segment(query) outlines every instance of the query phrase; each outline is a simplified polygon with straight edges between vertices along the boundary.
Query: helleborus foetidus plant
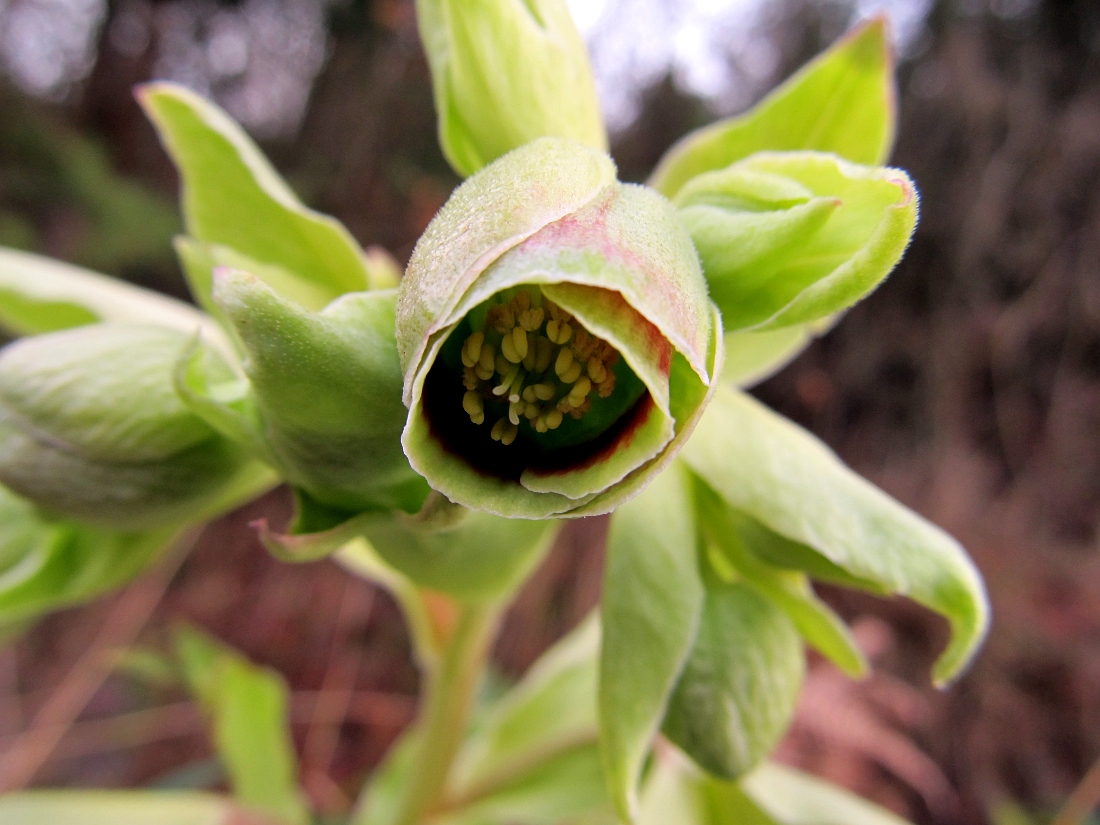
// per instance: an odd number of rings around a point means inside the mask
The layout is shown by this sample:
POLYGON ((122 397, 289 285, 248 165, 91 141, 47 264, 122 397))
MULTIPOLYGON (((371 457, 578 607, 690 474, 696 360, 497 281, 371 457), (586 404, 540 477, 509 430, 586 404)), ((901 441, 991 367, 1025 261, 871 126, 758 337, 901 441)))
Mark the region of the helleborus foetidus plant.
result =
MULTIPOLYGON (((304 207, 244 132, 220 109, 172 83, 146 85, 137 94, 180 172, 187 233, 175 245, 199 309, 23 252, 0 251, 0 320, 18 339, 0 355, 0 629, 10 633, 46 611, 88 599, 135 576, 182 531, 284 482, 294 491, 297 515, 288 529, 256 524, 266 547, 292 563, 328 557, 387 588, 405 612, 425 687, 419 719, 369 781, 348 821, 357 825, 471 825, 801 823, 887 824, 899 819, 821 783, 765 762, 792 717, 808 644, 855 678, 868 666, 844 624, 813 591, 813 580, 915 599, 948 619, 953 637, 932 674, 939 684, 953 679, 973 656, 989 620, 981 580, 958 543, 848 470, 824 445, 738 389, 779 367, 884 279, 902 255, 917 220, 917 191, 903 171, 883 167, 895 125, 892 67, 882 20, 861 26, 746 114, 696 131, 671 149, 645 187, 617 181, 580 39, 561 0, 419 0, 417 13, 432 75, 444 154, 465 178, 419 240, 404 276, 382 249, 362 250, 340 223, 304 207), (602 606, 498 701, 479 703, 477 689, 503 609, 552 543, 561 518, 611 512, 602 606)), ((56 822, 305 823, 310 819, 286 725, 286 688, 277 677, 191 630, 178 635, 175 667, 204 710, 234 796, 25 792, 0 798, 4 823, 56 822)))

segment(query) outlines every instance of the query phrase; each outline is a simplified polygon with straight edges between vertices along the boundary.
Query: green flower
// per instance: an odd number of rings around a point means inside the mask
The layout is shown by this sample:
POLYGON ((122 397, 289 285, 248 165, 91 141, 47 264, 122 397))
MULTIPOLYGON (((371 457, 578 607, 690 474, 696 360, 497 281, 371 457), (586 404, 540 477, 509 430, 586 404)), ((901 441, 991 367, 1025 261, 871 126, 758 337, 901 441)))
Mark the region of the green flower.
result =
POLYGON ((719 358, 720 322, 710 302, 693 244, 667 201, 651 189, 617 182, 613 162, 604 154, 569 140, 545 137, 499 159, 459 188, 422 236, 399 291, 396 330, 408 417, 402 441, 411 464, 432 486, 457 503, 511 517, 534 518, 607 512, 638 490, 669 460, 691 429, 708 396, 719 358))

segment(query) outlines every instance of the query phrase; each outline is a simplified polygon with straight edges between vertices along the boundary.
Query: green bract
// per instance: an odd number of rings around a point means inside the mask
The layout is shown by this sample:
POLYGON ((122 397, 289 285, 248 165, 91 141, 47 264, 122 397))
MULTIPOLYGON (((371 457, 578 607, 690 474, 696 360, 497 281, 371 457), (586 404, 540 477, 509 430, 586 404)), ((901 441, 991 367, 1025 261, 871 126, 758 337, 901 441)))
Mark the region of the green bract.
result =
POLYGON ((460 175, 468 176, 509 151, 543 136, 569 137, 605 151, 607 140, 585 47, 564 0, 416 0, 420 32, 431 67, 441 146, 448 160, 460 175))
MULTIPOLYGON (((191 520, 229 484, 243 464, 241 451, 184 406, 172 385, 172 368, 189 341, 185 334, 164 327, 124 323, 91 325, 16 341, 0 353, 0 482, 52 512, 91 523, 121 529, 142 529, 191 520)), ((229 376, 229 368, 210 350, 201 352, 210 372, 229 376)))
POLYGON ((460 187, 430 225, 415 250, 399 292, 396 332, 404 375, 404 400, 410 411, 402 442, 411 463, 435 488, 457 503, 507 516, 529 518, 607 512, 641 488, 669 460, 690 431, 707 398, 720 353, 720 323, 710 302, 693 245, 668 202, 651 190, 617 182, 613 163, 606 155, 570 140, 543 138, 504 156, 460 187))

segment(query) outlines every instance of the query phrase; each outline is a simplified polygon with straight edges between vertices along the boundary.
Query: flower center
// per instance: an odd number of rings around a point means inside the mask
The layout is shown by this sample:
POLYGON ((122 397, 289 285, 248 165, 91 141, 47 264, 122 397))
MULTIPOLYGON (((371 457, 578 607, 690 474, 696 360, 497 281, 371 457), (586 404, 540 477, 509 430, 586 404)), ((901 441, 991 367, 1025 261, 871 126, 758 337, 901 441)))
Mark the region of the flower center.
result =
POLYGON ((522 290, 488 308, 483 325, 466 338, 462 347, 463 381, 466 391, 462 399, 462 407, 475 425, 486 423, 486 401, 508 402, 508 413, 493 423, 490 437, 508 446, 516 440, 522 420, 540 434, 560 427, 566 415, 579 420, 590 411, 593 395, 607 399, 615 390, 616 378, 613 368, 620 355, 611 345, 591 334, 572 317, 536 290, 522 290))

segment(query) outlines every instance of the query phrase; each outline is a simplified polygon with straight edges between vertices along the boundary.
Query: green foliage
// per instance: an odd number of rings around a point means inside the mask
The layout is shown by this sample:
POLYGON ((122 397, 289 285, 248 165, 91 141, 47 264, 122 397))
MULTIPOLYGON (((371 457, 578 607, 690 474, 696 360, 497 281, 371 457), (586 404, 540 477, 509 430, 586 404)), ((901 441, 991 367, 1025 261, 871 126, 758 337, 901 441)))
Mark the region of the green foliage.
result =
MULTIPOLYGON (((189 234, 200 243, 227 247, 264 264, 279 267, 333 296, 368 288, 369 280, 361 249, 337 220, 305 208, 243 130, 217 107, 177 85, 157 82, 140 88, 138 97, 180 171, 183 188, 183 210, 189 234)), ((201 304, 206 301, 200 285, 197 293, 201 304)), ((192 286, 200 283, 192 276, 192 286)))
POLYGON ((203 337, 223 351, 230 351, 225 334, 210 319, 186 304, 150 291, 52 259, 8 249, 0 249, 0 325, 15 335, 35 335, 98 322, 127 322, 157 325, 189 334, 201 329, 203 337))
POLYGON ((733 780, 757 765, 774 748, 791 719, 805 670, 801 640, 793 623, 784 612, 747 585, 710 580, 707 585, 699 627, 693 646, 670 698, 661 730, 710 774, 733 780))
POLYGON ((788 540, 805 545, 851 576, 875 582, 890 592, 910 597, 945 616, 952 625, 953 639, 937 663, 934 674, 938 684, 950 680, 968 663, 984 636, 988 622, 988 606, 980 577, 962 548, 945 533, 902 506, 845 467, 831 451, 812 436, 749 397, 721 387, 704 416, 694 436, 682 453, 683 460, 731 507, 754 518, 788 540))
POLYGON ((155 825, 229 825, 251 823, 258 825, 279 825, 266 820, 250 820, 243 818, 242 811, 229 800, 209 794, 146 791, 126 792, 86 791, 33 791, 0 796, 0 820, 7 825, 155 825))
POLYGON ((709 125, 683 138, 666 154, 648 182, 668 197, 674 197, 689 180, 702 173, 718 170, 760 151, 794 151, 809 150, 832 152, 855 163, 872 165, 884 163, 893 142, 896 116, 896 93, 893 64, 884 18, 878 18, 860 26, 797 73, 747 113, 709 125))
POLYGON ((297 763, 288 729, 288 690, 282 678, 271 670, 254 666, 239 654, 199 631, 182 627, 176 634, 176 647, 187 683, 201 705, 210 724, 214 743, 229 776, 234 796, 243 805, 268 814, 277 821, 289 825, 305 825, 310 819, 302 794, 297 785, 297 763))
MULTIPOLYGON (((420 238, 403 281, 387 252, 361 249, 341 223, 304 207, 246 134, 221 110, 174 84, 149 84, 138 95, 180 170, 187 232, 175 245, 201 311, 60 263, 0 249, 0 324, 22 339, 0 353, 0 483, 0 552, 0 632, 120 584, 145 567, 183 526, 219 514, 282 479, 295 492, 296 517, 285 535, 261 525, 263 543, 280 558, 298 563, 327 557, 389 589, 404 610, 427 687, 422 718, 375 775, 353 820, 359 825, 584 825, 725 825, 899 825, 899 819, 819 781, 763 762, 790 720, 804 673, 804 641, 856 677, 868 667, 843 622, 814 594, 811 579, 916 599, 950 621, 954 637, 934 670, 938 683, 955 677, 975 653, 989 620, 981 579, 958 543, 851 472, 813 437, 733 388, 770 374, 883 280, 902 255, 917 220, 917 191, 902 171, 882 168, 894 130, 892 65, 881 19, 861 27, 746 114, 690 134, 667 155, 646 188, 617 182, 583 47, 562 0, 417 0, 447 157, 466 180, 420 238), (612 512, 601 614, 552 648, 510 693, 470 716, 478 678, 502 612, 557 535, 557 518, 612 512)), ((239 806, 211 796, 20 794, 0 800, 4 823, 161 821, 168 825, 309 822, 287 726, 288 689, 281 679, 210 638, 187 628, 177 634, 177 658, 207 718, 239 806)))
POLYGON ((430 66, 439 125, 439 142, 448 160, 462 177, 471 175, 509 151, 543 136, 570 138, 606 152, 607 142, 587 53, 564 0, 416 0, 418 23, 430 66))
POLYGON ((122 533, 70 522, 47 519, 31 504, 0 486, 0 628, 7 628, 36 618, 46 612, 82 603, 126 583, 156 558, 171 541, 175 531, 170 528, 147 532, 122 533))
POLYGON ((643 493, 617 510, 608 539, 608 554, 601 611, 603 634, 600 657, 599 702, 600 734, 611 797, 624 820, 633 821, 637 810, 637 785, 652 738, 661 725, 669 696, 689 656, 698 630, 705 596, 697 555, 696 529, 689 486, 681 468, 675 466, 655 479, 643 493))

